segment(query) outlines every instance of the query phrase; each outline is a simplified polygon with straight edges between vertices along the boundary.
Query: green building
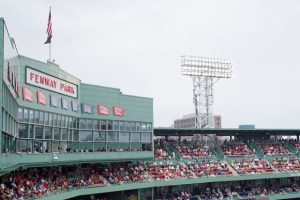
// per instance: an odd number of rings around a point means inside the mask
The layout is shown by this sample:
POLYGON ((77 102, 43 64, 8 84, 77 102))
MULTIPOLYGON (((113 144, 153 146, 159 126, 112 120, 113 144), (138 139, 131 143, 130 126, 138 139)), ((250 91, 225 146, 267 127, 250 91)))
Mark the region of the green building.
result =
POLYGON ((122 94, 120 89, 112 88, 81 83, 80 79, 66 72, 58 65, 52 62, 43 62, 19 55, 18 51, 13 39, 9 34, 5 22, 1 18, 0 23, 0 47, 1 91, 0 95, 1 115, 1 152, 2 156, 0 166, 2 171, 29 165, 48 165, 49 163, 94 162, 101 160, 119 160, 149 158, 153 158, 153 99, 122 94))

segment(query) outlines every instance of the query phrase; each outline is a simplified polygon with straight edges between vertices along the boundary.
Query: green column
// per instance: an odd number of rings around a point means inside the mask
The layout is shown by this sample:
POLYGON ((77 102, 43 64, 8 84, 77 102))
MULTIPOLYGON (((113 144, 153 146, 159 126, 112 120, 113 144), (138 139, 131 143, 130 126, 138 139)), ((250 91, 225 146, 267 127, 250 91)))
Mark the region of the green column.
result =
MULTIPOLYGON (((2 18, 0 18, 0 79, 1 77, 0 86, 0 91, 1 89, 0 96, 0 108, 1 106, 0 115, 0 144, 2 144, 2 108, 3 104, 2 99, 3 90, 2 92, 3 72, 4 54, 4 19, 2 18)), ((0 148, 0 155, 2 152, 2 148, 0 148)))

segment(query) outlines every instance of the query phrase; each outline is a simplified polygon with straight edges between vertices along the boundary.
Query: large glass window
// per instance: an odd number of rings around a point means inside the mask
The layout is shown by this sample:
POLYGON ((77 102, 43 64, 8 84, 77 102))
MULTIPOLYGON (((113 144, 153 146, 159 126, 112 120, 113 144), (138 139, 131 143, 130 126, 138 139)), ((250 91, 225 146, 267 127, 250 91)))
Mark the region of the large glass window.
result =
POLYGON ((120 132, 120 134, 119 139, 120 137, 119 141, 122 142, 129 142, 129 133, 127 132, 120 132))
POLYGON ((113 121, 109 120, 107 122, 107 130, 112 130, 112 122, 113 121))
POLYGON ((63 140, 67 140, 68 136, 68 129, 61 129, 62 139, 63 140))
POLYGON ((141 131, 141 123, 137 122, 136 125, 136 131, 141 131))
POLYGON ((147 131, 152 131, 152 127, 151 123, 147 123, 147 131))
POLYGON ((131 122, 130 125, 130 131, 136 131, 136 123, 135 122, 131 122))
POLYGON ((80 119, 80 129, 86 129, 87 128, 86 125, 86 120, 82 119, 80 119))
POLYGON ((40 124, 44 124, 44 114, 41 110, 40 112, 40 116, 39 121, 40 124))
POLYGON ((61 127, 65 127, 65 117, 64 114, 61 118, 61 127))
POLYGON ((146 123, 142 123, 141 129, 142 131, 146 131, 147 130, 146 123))
POLYGON ((57 115, 57 126, 61 126, 61 120, 62 122, 61 118, 61 115, 57 115))
POLYGON ((28 122, 29 115, 28 110, 29 109, 24 108, 24 122, 28 122))
POLYGON ((38 124, 39 122, 39 111, 35 110, 34 113, 34 119, 35 117, 34 123, 38 124))
POLYGON ((73 128, 79 128, 79 119, 78 118, 74 118, 73 123, 73 128))
POLYGON ((53 126, 57 126, 57 115, 55 114, 53 114, 53 126))
POLYGON ((106 133, 104 131, 98 132, 100 131, 94 131, 93 133, 94 137, 94 141, 100 141, 105 142, 106 140, 106 133))
POLYGON ((147 133, 143 133, 142 132, 141 137, 142 142, 151 142, 151 133, 145 132, 147 133))
POLYGON ((44 120, 46 125, 50 124, 49 123, 48 113, 46 111, 44 114, 44 120))
POLYGON ((131 142, 140 142, 140 133, 131 133, 131 142))
POLYGON ((73 136, 73 141, 79 142, 77 141, 79 141, 79 131, 75 130, 74 129, 73 136))
POLYGON ((22 108, 18 108, 18 119, 19 121, 23 121, 23 109, 22 108))
POLYGON ((93 120, 93 129, 99 129, 99 125, 98 120, 93 120))
POLYGON ((73 136, 72 138, 73 134, 72 135, 73 131, 74 130, 69 130, 68 133, 68 141, 72 141, 73 140, 73 136))
POLYGON ((52 127, 45 127, 45 139, 53 139, 52 134, 52 127))
POLYGON ((32 138, 33 138, 34 128, 33 130, 33 125, 29 125, 29 137, 32 138))
POLYGON ((119 122, 120 128, 120 130, 123 131, 125 130, 125 123, 122 121, 119 122))
POLYGON ((130 131, 130 122, 125 122, 125 129, 126 131, 130 131))
POLYGON ((52 113, 49 113, 49 125, 52 126, 53 124, 53 122, 52 113))
POLYGON ((29 142, 28 144, 28 140, 17 140, 17 152, 25 152, 23 153, 27 152, 31 152, 31 146, 29 142))
POLYGON ((58 141, 53 141, 52 144, 52 151, 55 152, 60 152, 61 150, 60 146, 60 142, 58 141))
POLYGON ((54 140, 61 140, 60 133, 60 129, 58 128, 54 128, 54 140))
POLYGON ((33 123, 34 117, 34 111, 33 110, 29 110, 29 122, 32 123, 33 123))
POLYGON ((113 130, 119 130, 119 122, 117 121, 113 121, 113 130))
POLYGON ((87 120, 87 129, 93 129, 93 120, 87 120))
POLYGON ((112 131, 108 132, 107 133, 107 141, 112 142, 117 142, 118 140, 118 132, 112 131))
POLYGON ((69 121, 68 127, 71 128, 72 128, 73 120, 75 120, 71 117, 70 116, 68 121, 69 121))
POLYGON ((101 120, 100 122, 101 126, 101 130, 107 130, 106 121, 107 120, 101 120))
POLYGON ((93 136, 92 131, 80 131, 79 134, 79 140, 80 142, 85 141, 93 141, 93 136))
POLYGON ((19 138, 28 138, 28 125, 26 124, 19 124, 19 138))
POLYGON ((43 126, 35 126, 35 138, 38 139, 43 139, 43 126))

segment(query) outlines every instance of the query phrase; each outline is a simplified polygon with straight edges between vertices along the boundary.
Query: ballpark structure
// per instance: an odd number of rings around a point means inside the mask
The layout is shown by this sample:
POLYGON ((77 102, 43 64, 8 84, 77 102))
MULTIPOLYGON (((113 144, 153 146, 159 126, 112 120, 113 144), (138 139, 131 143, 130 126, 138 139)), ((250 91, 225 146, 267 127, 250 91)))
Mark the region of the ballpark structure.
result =
POLYGON ((0 102, 1 111, 0 116, 0 199, 94 199, 197 199, 256 198, 263 197, 273 199, 300 198, 299 187, 300 166, 299 155, 300 145, 299 138, 300 130, 250 129, 229 129, 169 128, 153 128, 153 99, 122 94, 119 89, 82 83, 79 78, 73 76, 51 61, 43 62, 19 54, 15 42, 9 34, 4 20, 0 19, 0 102), (217 137, 205 142, 205 146, 180 139, 185 136, 192 136, 197 134, 222 136, 221 138, 227 137, 228 141, 219 141, 217 137), (295 139, 283 140, 281 136, 290 136, 295 139))

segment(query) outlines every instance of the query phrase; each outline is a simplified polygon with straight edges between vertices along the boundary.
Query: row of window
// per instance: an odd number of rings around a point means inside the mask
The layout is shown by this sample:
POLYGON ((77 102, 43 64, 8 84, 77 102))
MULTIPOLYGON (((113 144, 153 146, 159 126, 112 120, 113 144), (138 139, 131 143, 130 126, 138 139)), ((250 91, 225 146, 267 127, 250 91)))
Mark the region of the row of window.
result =
POLYGON ((23 139, 18 139, 15 143, 14 148, 10 149, 6 149, 7 152, 11 152, 34 153, 45 153, 56 152, 63 153, 97 152, 121 152, 132 151, 136 152, 141 151, 152 151, 152 145, 148 143, 110 143, 88 142, 78 142, 56 141, 43 140, 23 139))
POLYGON ((19 126, 19 138, 29 138, 42 139, 62 141, 101 141, 106 142, 104 141, 111 142, 151 142, 151 138, 152 132, 139 132, 105 131, 98 131, 80 130, 80 131, 72 129, 53 127, 39 125, 35 125, 20 123, 19 126))
POLYGON ((77 118, 69 116, 57 114, 46 112, 30 109, 24 108, 19 108, 18 111, 18 118, 19 122, 24 122, 38 124, 45 125, 62 127, 69 128, 78 128, 76 121, 77 118))
POLYGON ((58 114, 40 111, 31 109, 23 108, 18 108, 18 121, 33 124, 47 125, 52 126, 66 128, 86 129, 115 130, 137 132, 142 131, 140 132, 152 131, 152 123, 136 122, 121 121, 109 120, 103 120, 83 119, 79 119, 74 117, 58 114))
POLYGON ((17 122, 6 110, 2 109, 2 130, 12 135, 16 135, 15 134, 17 130, 17 122))

